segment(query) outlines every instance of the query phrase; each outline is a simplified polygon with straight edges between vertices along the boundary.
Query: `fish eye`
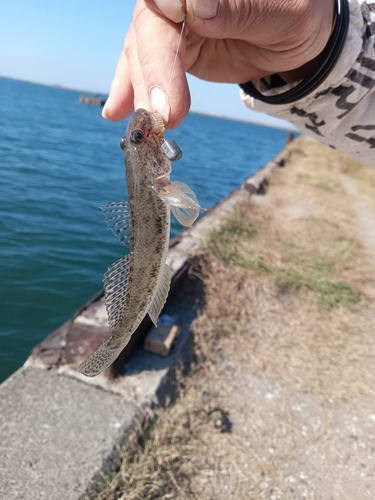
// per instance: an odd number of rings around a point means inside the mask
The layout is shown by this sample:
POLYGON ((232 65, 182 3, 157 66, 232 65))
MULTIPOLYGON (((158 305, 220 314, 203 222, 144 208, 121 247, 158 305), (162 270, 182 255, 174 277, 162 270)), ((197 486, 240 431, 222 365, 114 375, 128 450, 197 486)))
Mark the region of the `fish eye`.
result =
POLYGON ((130 137, 131 141, 135 144, 139 144, 144 140, 144 136, 142 131, 140 130, 134 130, 133 132, 132 130, 130 137))

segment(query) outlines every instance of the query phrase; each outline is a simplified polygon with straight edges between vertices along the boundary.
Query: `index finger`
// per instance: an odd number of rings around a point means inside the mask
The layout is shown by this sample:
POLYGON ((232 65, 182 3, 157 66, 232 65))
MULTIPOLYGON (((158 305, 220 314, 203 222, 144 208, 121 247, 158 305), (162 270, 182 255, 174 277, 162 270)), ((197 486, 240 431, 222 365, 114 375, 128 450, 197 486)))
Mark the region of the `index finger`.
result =
MULTIPOLYGON (((187 114, 190 106, 190 95, 184 66, 185 46, 185 38, 183 34, 179 47, 182 24, 177 24, 148 8, 144 0, 138 0, 134 14, 134 26, 138 59, 143 77, 144 86, 150 97, 151 108, 160 112, 164 96, 170 108, 169 118, 167 124, 170 129, 177 126, 187 114), (152 92, 155 88, 161 91, 152 92)), ((138 90, 134 88, 135 96, 138 90)))

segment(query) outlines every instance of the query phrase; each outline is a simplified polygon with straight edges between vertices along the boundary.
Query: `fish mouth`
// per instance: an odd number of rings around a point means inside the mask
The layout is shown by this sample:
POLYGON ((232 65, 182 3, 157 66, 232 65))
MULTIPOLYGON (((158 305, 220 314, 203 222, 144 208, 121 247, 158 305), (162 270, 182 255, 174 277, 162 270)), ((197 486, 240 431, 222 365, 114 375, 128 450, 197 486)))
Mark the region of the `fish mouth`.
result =
POLYGON ((150 113, 150 116, 154 133, 160 138, 164 138, 165 127, 163 119, 158 112, 155 111, 150 113))
MULTIPOLYGON (((142 108, 138 108, 134 113, 128 125, 127 130, 125 135, 126 139, 131 130, 135 130, 136 129, 141 130, 145 137, 152 136, 157 136, 160 140, 164 138, 165 127, 163 119, 159 113, 155 111, 151 112, 146 110, 142 108)), ((121 147, 128 144, 120 143, 121 147)))

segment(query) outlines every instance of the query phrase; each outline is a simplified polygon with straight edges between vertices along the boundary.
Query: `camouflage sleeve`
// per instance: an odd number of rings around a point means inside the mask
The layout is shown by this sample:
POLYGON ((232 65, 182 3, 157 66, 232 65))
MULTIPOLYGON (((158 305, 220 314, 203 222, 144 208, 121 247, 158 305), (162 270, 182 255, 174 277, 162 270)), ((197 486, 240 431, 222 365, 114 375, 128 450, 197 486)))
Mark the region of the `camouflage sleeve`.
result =
MULTIPOLYGON (((342 53, 334 69, 325 81, 311 94, 299 101, 286 105, 272 105, 263 103, 252 98, 241 90, 241 98, 247 106, 255 111, 263 112, 292 122, 301 132, 342 151, 366 163, 375 165, 375 0, 349 0, 350 6, 350 24, 347 39, 342 53)), ((289 84, 263 93, 273 95, 284 92, 294 86, 289 84)), ((261 89, 260 82, 255 84, 261 89)))

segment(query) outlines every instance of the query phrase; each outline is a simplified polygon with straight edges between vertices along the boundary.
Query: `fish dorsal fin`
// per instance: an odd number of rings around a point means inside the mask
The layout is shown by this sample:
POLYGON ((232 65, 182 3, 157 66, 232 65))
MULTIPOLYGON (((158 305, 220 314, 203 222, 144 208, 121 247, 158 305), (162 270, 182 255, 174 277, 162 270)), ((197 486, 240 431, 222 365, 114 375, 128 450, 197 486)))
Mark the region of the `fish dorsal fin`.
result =
POLYGON ((131 225, 131 219, 129 206, 128 202, 124 201, 117 201, 119 202, 114 202, 103 204, 99 208, 104 215, 107 226, 111 231, 124 245, 128 245, 130 241, 131 225))
POLYGON ((194 191, 186 184, 178 181, 174 181, 160 190, 159 195, 170 207, 173 214, 180 223, 184 226, 191 226, 198 217, 200 210, 206 210, 199 205, 194 191))
POLYGON ((164 307, 169 291, 171 278, 170 273, 170 269, 168 265, 164 265, 164 270, 159 283, 152 303, 149 309, 148 313, 153 323, 157 326, 157 320, 163 307, 164 307))
POLYGON ((108 269, 104 276, 105 302, 108 318, 109 325, 111 330, 115 328, 119 323, 122 317, 127 293, 131 256, 130 254, 123 257, 117 261, 110 267, 108 269))

